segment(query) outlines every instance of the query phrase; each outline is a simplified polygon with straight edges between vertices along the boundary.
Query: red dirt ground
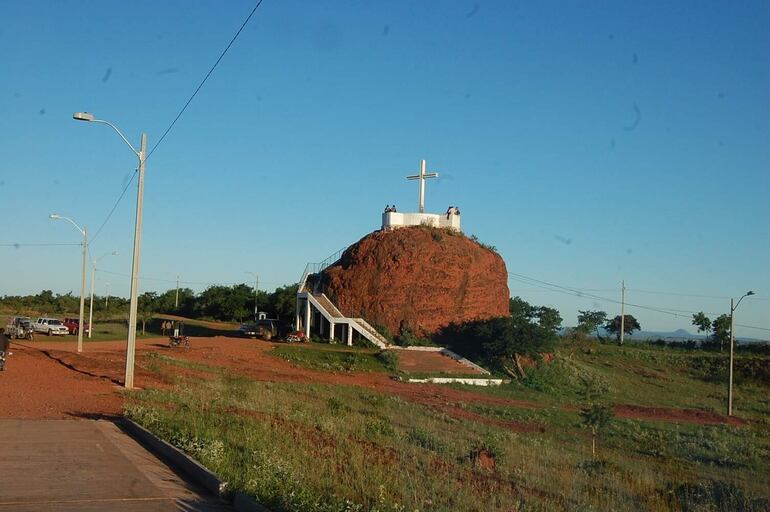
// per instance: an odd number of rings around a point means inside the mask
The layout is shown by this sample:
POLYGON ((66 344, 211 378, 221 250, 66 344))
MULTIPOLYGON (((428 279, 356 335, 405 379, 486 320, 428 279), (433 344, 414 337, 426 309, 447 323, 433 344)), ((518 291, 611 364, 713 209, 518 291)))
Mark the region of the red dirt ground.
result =
POLYGON ((478 373, 480 377, 485 377, 476 369, 466 365, 438 352, 432 352, 412 350, 398 350, 399 362, 399 368, 404 371, 411 373, 437 373, 469 375, 478 373))
MULTIPOLYGON (((83 354, 76 353, 74 342, 35 341, 13 343, 5 372, 0 372, 0 418, 53 418, 110 416, 121 414, 123 401, 122 389, 125 367, 125 342, 86 342, 83 354)), ((236 338, 191 338, 192 349, 168 349, 165 338, 138 340, 136 360, 140 363, 148 353, 156 352, 197 362, 230 368, 235 372, 261 381, 321 383, 357 386, 400 397, 408 401, 425 405, 456 418, 496 425, 516 431, 540 431, 542 427, 532 424, 498 420, 463 409, 462 404, 484 404, 522 408, 538 408, 538 403, 503 398, 432 384, 412 384, 395 381, 382 373, 325 373, 297 367, 286 361, 269 354, 275 344, 236 338)), ((726 418, 709 412, 697 410, 657 409, 620 405, 615 408, 620 417, 705 424, 726 422, 726 418)), ((139 387, 161 387, 169 384, 156 375, 137 366, 134 384, 139 387)), ((198 372, 179 368, 178 373, 198 372)))

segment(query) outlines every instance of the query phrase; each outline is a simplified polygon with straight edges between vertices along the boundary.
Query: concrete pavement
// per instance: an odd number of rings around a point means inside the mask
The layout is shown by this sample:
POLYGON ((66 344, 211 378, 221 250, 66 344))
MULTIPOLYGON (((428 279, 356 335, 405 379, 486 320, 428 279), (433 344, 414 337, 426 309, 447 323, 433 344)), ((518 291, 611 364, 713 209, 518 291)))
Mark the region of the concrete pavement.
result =
POLYGON ((233 511, 229 505, 186 482, 153 455, 109 421, 82 420, 44 420, 0 419, 0 511, 37 512, 111 511, 116 512, 159 512, 164 511, 213 512, 233 511))

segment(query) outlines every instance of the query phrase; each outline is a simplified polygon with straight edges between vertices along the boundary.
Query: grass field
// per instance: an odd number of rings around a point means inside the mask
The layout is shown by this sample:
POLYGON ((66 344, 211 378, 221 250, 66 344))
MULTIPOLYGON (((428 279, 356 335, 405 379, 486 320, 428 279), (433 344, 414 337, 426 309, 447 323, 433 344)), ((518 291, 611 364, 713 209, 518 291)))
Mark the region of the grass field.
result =
MULTIPOLYGON (((380 355, 380 349, 369 349, 349 347, 341 345, 333 345, 313 343, 309 347, 305 345, 280 345, 275 347, 271 353, 276 357, 284 359, 298 366, 320 371, 335 372, 363 372, 378 371, 382 372, 395 371, 395 360, 380 355)), ((398 358, 393 353, 391 357, 398 358)))
MULTIPOLYGON (((461 388, 481 398, 489 395, 535 402, 539 407, 524 408, 466 400, 458 404, 469 413, 467 420, 448 415, 440 406, 427 406, 359 387, 310 383, 274 383, 255 381, 218 368, 157 355, 141 360, 144 367, 177 382, 169 389, 147 389, 130 393, 125 413, 193 456, 222 477, 275 511, 307 511, 672 510, 770 510, 770 399, 762 371, 770 361, 759 356, 742 363, 756 370, 738 372, 735 408, 746 423, 737 426, 651 420, 616 417, 598 440, 598 457, 592 461, 589 434, 579 423, 579 385, 585 378, 599 383, 608 402, 617 406, 693 409, 722 413, 725 391, 718 363, 725 355, 637 346, 585 345, 560 347, 551 363, 529 371, 529 379, 495 388, 461 388)), ((392 371, 371 351, 358 351, 352 359, 346 349, 311 345, 278 347, 276 356, 323 371, 392 371)))
MULTIPOLYGON (((108 319, 95 319, 91 339, 85 338, 87 342, 122 340, 127 339, 127 322, 125 318, 112 318, 108 319)), ((238 326, 233 324, 183 318, 185 335, 207 337, 222 335, 233 336, 238 326)), ((138 324, 137 338, 147 338, 161 336, 161 324, 163 320, 182 318, 169 315, 161 315, 151 319, 145 323, 143 333, 141 320, 138 324)), ((78 338, 74 335, 49 337, 41 333, 36 333, 36 340, 68 342, 78 338)), ((0 319, 9 318, 13 315, 0 315, 0 319)), ((77 314, 67 315, 77 318, 77 314)), ((33 319, 38 315, 31 314, 33 319)), ((62 319, 66 315, 61 315, 62 319)))

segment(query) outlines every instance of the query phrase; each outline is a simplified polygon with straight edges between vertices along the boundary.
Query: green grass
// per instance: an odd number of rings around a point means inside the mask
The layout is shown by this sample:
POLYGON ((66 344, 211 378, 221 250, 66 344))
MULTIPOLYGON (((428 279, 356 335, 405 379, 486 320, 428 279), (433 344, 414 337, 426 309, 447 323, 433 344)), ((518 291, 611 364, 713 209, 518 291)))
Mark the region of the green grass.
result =
MULTIPOLYGON (((126 319, 94 320, 94 330, 91 339, 85 339, 90 342, 126 340, 128 331, 126 319)), ((217 323, 218 327, 212 327, 212 322, 196 320, 185 320, 184 333, 189 336, 199 337, 228 336, 234 336, 238 333, 231 329, 232 324, 217 323)), ((137 338, 141 339, 168 336, 169 332, 162 336, 160 327, 163 318, 153 318, 145 323, 144 335, 142 331, 142 322, 138 321, 137 338)), ((35 339, 50 341, 68 341, 77 338, 73 335, 58 337, 54 336, 50 337, 37 333, 35 339)))
POLYGON ((380 356, 380 350, 359 348, 335 345, 325 345, 312 343, 305 345, 278 345, 271 351, 271 355, 288 361, 298 366, 320 371, 335 372, 391 372, 395 370, 392 361, 386 360, 386 356, 380 356))
MULTIPOLYGON (((699 407, 721 412, 725 387, 704 374, 694 360, 712 355, 636 346, 564 346, 551 364, 527 371, 531 379, 494 388, 459 387, 479 394, 532 400, 537 408, 520 408, 470 401, 455 404, 480 420, 459 420, 441 410, 361 388, 313 384, 258 382, 204 365, 197 369, 209 372, 211 379, 178 378, 172 389, 148 389, 128 394, 126 414, 187 452, 232 484, 232 488, 252 495, 274 511, 370 511, 637 510, 767 510, 770 506, 770 402, 767 385, 750 379, 740 384, 735 408, 751 422, 744 426, 700 425, 616 419, 598 439, 598 460, 591 460, 589 434, 579 423, 579 383, 586 378, 601 383, 610 403, 683 408, 699 407), (495 456, 495 468, 479 467, 473 456, 483 449, 495 456), (502 426, 506 421, 538 426, 535 432, 520 433, 502 426)), ((375 351, 333 347, 278 346, 276 355, 324 371, 384 371, 375 351)), ((173 375, 176 366, 189 367, 189 363, 163 355, 150 360, 151 371, 173 375)))

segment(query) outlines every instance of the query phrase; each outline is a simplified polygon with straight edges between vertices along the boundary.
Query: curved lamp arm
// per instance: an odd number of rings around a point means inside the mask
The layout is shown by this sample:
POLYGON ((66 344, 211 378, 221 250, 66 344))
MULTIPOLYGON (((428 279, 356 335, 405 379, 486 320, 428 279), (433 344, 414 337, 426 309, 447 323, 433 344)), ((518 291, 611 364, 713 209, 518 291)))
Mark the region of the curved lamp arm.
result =
POLYGON ((85 230, 75 223, 71 218, 63 216, 59 216, 61 215, 54 213, 50 215, 49 214, 49 218, 55 220, 59 220, 61 219, 69 221, 80 233, 83 236, 87 235, 86 234, 85 230))
POLYGON ((134 147, 117 127, 111 123, 105 120, 94 119, 92 122, 101 123, 105 124, 111 127, 126 143, 131 149, 134 154, 141 160, 142 157, 139 151, 134 148, 134 147))
POLYGON ((753 291, 749 291, 741 297, 732 309, 732 311, 735 311, 742 300, 744 298, 748 296, 755 295, 755 294, 753 291))
POLYGON ((140 161, 143 159, 143 155, 135 148, 118 128, 114 125, 108 121, 95 118, 93 114, 86 112, 77 112, 73 115, 73 119, 83 121, 99 123, 105 124, 111 127, 124 141, 131 149, 134 154, 138 157, 140 161))
POLYGON ((106 257, 111 255, 115 256, 119 254, 117 250, 102 255, 97 258, 92 259, 91 262, 93 267, 96 268, 96 264, 101 260, 106 257))

